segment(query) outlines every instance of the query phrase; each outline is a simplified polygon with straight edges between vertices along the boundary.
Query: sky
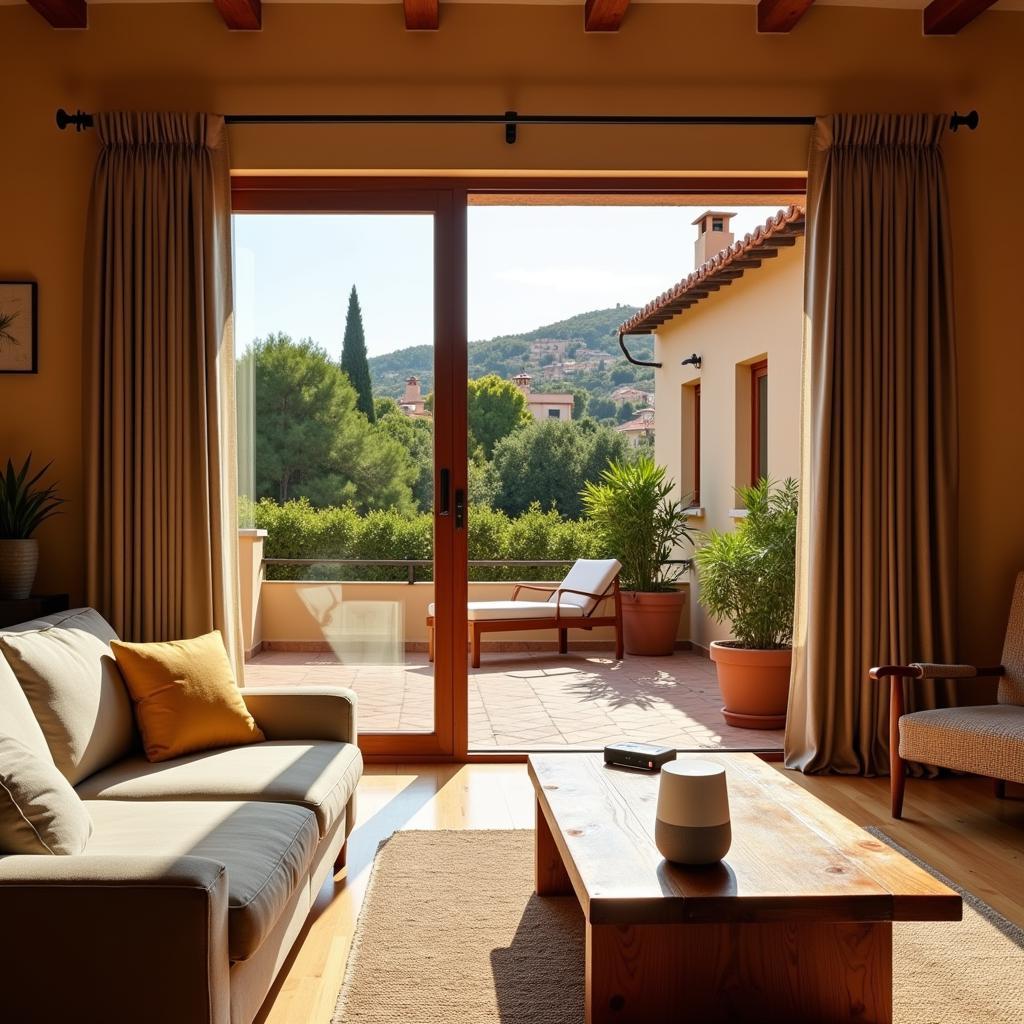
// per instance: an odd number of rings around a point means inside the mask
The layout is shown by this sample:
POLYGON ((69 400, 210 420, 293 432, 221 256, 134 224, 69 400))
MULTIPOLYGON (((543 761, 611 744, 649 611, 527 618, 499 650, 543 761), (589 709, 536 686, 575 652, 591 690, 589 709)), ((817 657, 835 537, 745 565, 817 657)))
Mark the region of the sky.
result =
MULTIPOLYGON (((237 340, 241 349, 256 337, 281 330, 295 338, 311 337, 335 357, 339 356, 349 291, 354 283, 359 293, 369 356, 432 342, 432 217, 424 215, 238 215, 234 217, 237 340)), ((522 332, 592 309, 645 304, 694 269, 694 221, 704 207, 476 206, 469 208, 469 337, 474 340, 522 332)), ((734 207, 733 231, 738 239, 776 212, 778 207, 734 207)))

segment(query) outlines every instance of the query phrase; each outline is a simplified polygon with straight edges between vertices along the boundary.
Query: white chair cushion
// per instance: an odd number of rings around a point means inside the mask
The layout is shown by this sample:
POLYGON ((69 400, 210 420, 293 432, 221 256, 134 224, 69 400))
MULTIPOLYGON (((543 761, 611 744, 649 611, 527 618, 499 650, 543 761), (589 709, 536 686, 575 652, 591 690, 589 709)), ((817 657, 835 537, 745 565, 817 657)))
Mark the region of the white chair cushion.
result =
MULTIPOLYGON (((621 565, 616 559, 578 559, 559 586, 559 590, 569 589, 582 592, 601 595, 607 590, 621 569, 621 565)), ((568 606, 573 605, 580 608, 586 614, 590 614, 598 604, 597 600, 573 593, 565 593, 561 598, 560 606, 564 615, 568 606)), ((557 592, 550 597, 550 603, 555 603, 557 599, 557 592)))
MULTIPOLYGON (((533 619, 554 619, 556 612, 554 606, 547 602, 521 601, 479 601, 468 603, 468 620, 473 621, 533 619)), ((561 612, 563 617, 582 617, 584 613, 581 607, 573 605, 568 605, 563 602, 561 612)), ((436 607, 431 603, 428 609, 428 616, 434 616, 436 607)))

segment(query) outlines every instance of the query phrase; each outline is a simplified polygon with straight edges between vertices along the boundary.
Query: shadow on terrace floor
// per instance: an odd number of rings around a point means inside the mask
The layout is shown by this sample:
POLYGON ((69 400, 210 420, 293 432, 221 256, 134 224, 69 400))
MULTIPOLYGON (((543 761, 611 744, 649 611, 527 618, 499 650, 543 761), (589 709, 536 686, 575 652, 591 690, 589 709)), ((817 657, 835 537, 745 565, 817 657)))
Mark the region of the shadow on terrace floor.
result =
MULTIPOLYGON (((630 738, 685 749, 781 749, 782 732, 738 729, 726 725, 720 713, 721 702, 712 664, 700 654, 680 651, 668 658, 628 657, 618 664, 604 652, 573 650, 567 656, 547 651, 484 653, 481 669, 469 670, 470 745, 472 750, 579 748, 599 748, 611 740, 630 738)), ((246 686, 286 683, 342 685, 355 689, 360 696, 360 731, 430 731, 433 723, 432 676, 424 654, 409 654, 402 665, 344 664, 331 652, 264 651, 246 665, 246 686)))

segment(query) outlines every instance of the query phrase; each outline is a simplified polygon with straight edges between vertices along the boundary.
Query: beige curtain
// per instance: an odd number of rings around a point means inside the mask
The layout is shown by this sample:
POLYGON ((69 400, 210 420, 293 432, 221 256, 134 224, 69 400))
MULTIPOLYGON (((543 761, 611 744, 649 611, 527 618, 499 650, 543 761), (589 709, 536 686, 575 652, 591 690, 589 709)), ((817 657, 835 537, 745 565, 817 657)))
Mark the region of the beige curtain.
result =
MULTIPOLYGON (((938 116, 836 115, 819 119, 813 134, 808 189, 802 456, 802 494, 793 674, 785 745, 786 765, 808 772, 883 774, 888 772, 888 690, 867 680, 871 665, 916 660, 952 661, 957 573, 957 398, 949 218, 940 142, 947 118, 938 116)), ((948 683, 919 683, 908 689, 908 709, 920 709, 955 702, 948 683)))
POLYGON ((110 113, 96 116, 101 149, 93 183, 86 259, 87 347, 86 399, 87 597, 125 638, 139 640, 184 638, 220 628, 237 669, 241 662, 238 593, 229 159, 223 118, 206 114, 110 113))

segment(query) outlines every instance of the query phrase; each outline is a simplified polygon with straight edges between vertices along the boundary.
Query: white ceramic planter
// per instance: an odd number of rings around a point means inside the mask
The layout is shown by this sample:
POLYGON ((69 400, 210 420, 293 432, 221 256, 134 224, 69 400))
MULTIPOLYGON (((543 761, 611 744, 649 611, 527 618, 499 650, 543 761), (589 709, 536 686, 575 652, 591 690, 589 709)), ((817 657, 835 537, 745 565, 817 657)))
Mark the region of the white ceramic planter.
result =
POLYGON ((19 600, 29 597, 35 580, 38 562, 38 543, 36 539, 0 539, 0 599, 10 599, 19 600))

